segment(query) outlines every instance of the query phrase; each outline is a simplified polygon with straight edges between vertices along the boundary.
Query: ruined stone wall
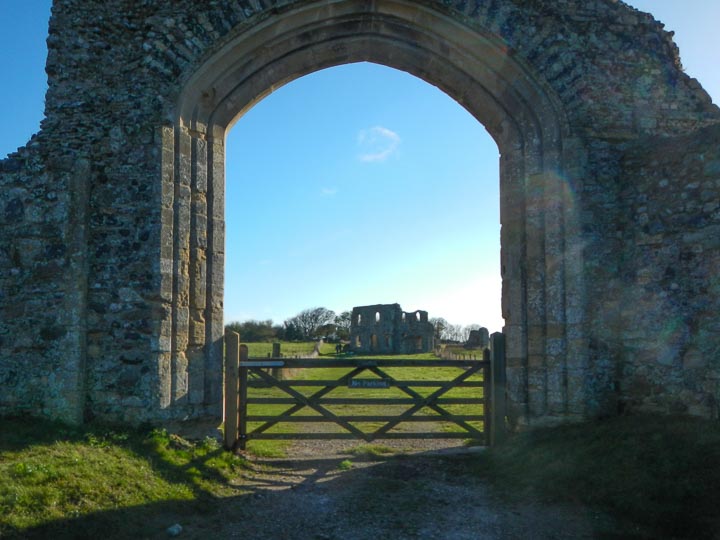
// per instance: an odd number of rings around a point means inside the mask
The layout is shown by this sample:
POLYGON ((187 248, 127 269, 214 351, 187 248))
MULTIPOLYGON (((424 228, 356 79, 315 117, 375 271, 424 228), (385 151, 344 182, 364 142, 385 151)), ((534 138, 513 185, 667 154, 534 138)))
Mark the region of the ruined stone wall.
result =
POLYGON ((621 216, 617 227, 623 247, 622 267, 613 291, 613 302, 621 327, 616 337, 618 344, 618 389, 621 406, 625 408, 692 414, 717 417, 720 397, 720 202, 720 124, 682 137, 642 140, 629 146, 622 159, 620 175, 622 188, 618 202, 621 216))
POLYGON ((716 123, 718 111, 699 83, 682 72, 678 49, 671 37, 652 16, 634 9, 621 2, 608 0, 562 1, 531 0, 520 2, 460 2, 472 23, 476 21, 500 36, 538 71, 557 94, 572 125, 583 133, 587 139, 614 140, 637 137, 638 133, 670 134, 695 129, 699 123, 716 123))
POLYGON ((0 239, 0 413, 33 412, 77 422, 84 402, 83 384, 85 372, 82 362, 83 309, 82 294, 77 278, 82 271, 82 240, 75 236, 68 223, 83 213, 82 192, 69 189, 77 186, 79 176, 84 172, 82 163, 75 169, 43 152, 41 140, 36 137, 29 144, 0 163, 2 190, 0 197, 0 224, 3 233, 0 239))
POLYGON ((153 70, 141 68, 142 40, 135 34, 147 14, 142 8, 115 13, 101 2, 58 2, 54 4, 48 41, 49 55, 46 68, 50 82, 41 134, 26 148, 1 163, 4 208, 2 264, 10 266, 10 276, 3 272, 3 310, 0 349, 3 394, 0 398, 0 412, 28 410, 74 421, 97 416, 109 419, 135 420, 158 408, 158 311, 162 311, 158 287, 159 251, 158 157, 161 117, 152 86, 153 70))
MULTIPOLYGON (((208 214, 221 225, 223 209, 209 205, 206 177, 186 158, 208 150, 199 136, 184 155, 175 149, 188 143, 175 128, 179 98, 188 80, 222 47, 254 26, 313 2, 229 0, 193 1, 55 0, 50 24, 46 113, 41 133, 21 152, 0 163, 0 389, 0 413, 26 411, 78 421, 81 417, 136 421, 218 415, 215 365, 208 362, 222 314, 222 259, 207 260, 209 240, 220 257, 222 237, 205 235, 208 214), (175 160, 171 173, 160 165, 175 160)), ((564 153, 559 177, 580 218, 576 245, 529 245, 543 260, 582 259, 583 270, 565 316, 549 313, 541 338, 544 346, 510 362, 508 387, 525 417, 589 415, 617 409, 617 403, 707 414, 718 394, 713 377, 717 349, 718 289, 712 269, 717 267, 717 209, 717 130, 695 131, 720 122, 720 114, 699 85, 682 72, 675 44, 657 21, 613 0, 492 0, 437 2, 429 0, 411 3, 448 16, 483 35, 501 41, 553 103, 553 111, 534 111, 561 119, 564 153), (556 360, 571 345, 588 357, 571 369, 556 360), (665 143, 645 141, 651 136, 670 137, 665 143)), ((449 86, 445 90, 467 106, 470 89, 449 86)), ((552 194, 538 194, 548 198, 547 214, 529 216, 534 220, 554 220, 552 194)), ((361 12, 381 2, 323 2, 357 6, 361 12)), ((532 296, 531 307, 543 313, 542 299, 532 296)), ((512 312, 512 323, 521 328, 524 316, 512 312)), ((548 277, 538 269, 533 279, 540 283, 548 277)), ((509 66, 493 66, 498 79, 509 66)), ((488 89, 497 82, 489 73, 488 89)), ((522 272, 533 270, 531 258, 522 272)))
POLYGON ((385 305, 375 305, 354 307, 351 314, 350 341, 351 350, 360 353, 383 354, 411 354, 429 352, 434 348, 434 327, 428 320, 427 311, 403 312, 399 304, 393 304, 385 305))

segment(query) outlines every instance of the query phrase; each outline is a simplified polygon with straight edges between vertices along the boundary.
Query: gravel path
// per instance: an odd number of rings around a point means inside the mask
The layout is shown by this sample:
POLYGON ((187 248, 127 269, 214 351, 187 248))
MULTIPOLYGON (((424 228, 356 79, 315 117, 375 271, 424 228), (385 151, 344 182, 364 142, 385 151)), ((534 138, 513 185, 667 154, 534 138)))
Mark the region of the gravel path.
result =
POLYGON ((294 443, 285 459, 250 458, 250 467, 237 483, 245 494, 221 501, 224 520, 203 521, 195 519, 183 526, 182 538, 213 538, 315 540, 412 539, 571 539, 596 538, 600 532, 615 528, 610 519, 577 505, 569 506, 548 505, 535 502, 509 503, 500 499, 482 480, 468 473, 470 462, 482 448, 466 449, 451 441, 381 441, 383 446, 392 446, 406 453, 383 458, 379 461, 365 461, 346 452, 358 442, 347 441, 317 442, 302 441, 294 443))

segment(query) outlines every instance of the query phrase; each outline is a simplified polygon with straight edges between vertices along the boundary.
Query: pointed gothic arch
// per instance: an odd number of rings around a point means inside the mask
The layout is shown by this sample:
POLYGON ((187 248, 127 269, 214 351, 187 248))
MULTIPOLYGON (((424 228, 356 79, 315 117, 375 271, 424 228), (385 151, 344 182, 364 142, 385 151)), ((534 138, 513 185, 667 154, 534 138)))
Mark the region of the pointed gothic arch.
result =
POLYGON ((293 7, 250 27, 231 33, 200 63, 184 85, 170 124, 164 131, 162 165, 166 211, 162 224, 164 246, 172 247, 172 258, 164 266, 163 281, 172 294, 170 375, 163 387, 162 406, 171 409, 195 388, 202 389, 203 401, 210 413, 220 415, 222 384, 222 311, 224 236, 224 146, 226 133, 242 114, 275 88, 313 71, 342 64, 367 61, 406 71, 445 91, 485 126, 500 148, 502 302, 508 346, 510 393, 517 419, 523 423, 534 417, 586 415, 585 385, 580 376, 586 356, 582 323, 576 315, 583 302, 582 261, 579 256, 575 208, 569 204, 566 183, 571 180, 565 157, 581 150, 570 134, 561 104, 543 78, 513 54, 499 37, 481 29, 473 28, 436 9, 404 0, 381 0, 370 3, 350 0, 330 3, 308 3, 293 7))

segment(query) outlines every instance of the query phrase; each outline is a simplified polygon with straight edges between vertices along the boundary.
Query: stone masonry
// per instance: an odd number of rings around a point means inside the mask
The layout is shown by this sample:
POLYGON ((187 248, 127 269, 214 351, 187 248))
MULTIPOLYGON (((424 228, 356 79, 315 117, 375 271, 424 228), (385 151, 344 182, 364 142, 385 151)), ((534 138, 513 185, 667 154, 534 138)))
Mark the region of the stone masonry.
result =
POLYGON ((681 412, 717 418, 720 385, 720 112, 699 84, 683 72, 676 45, 660 23, 618 0, 149 0, 54 0, 48 39, 46 115, 38 135, 0 164, 0 414, 30 413, 79 422, 92 419, 154 423, 222 416, 224 216, 224 139, 227 131, 251 106, 278 86, 316 70, 352 62, 370 61, 407 71, 444 90, 488 129, 500 151, 501 267, 511 415, 517 425, 542 425, 634 410, 681 412))
POLYGON ((350 347, 352 351, 360 353, 381 354, 405 354, 424 353, 434 350, 434 327, 428 320, 428 315, 427 311, 403 312, 400 305, 396 304, 362 306, 353 308, 351 316, 350 339, 350 347))

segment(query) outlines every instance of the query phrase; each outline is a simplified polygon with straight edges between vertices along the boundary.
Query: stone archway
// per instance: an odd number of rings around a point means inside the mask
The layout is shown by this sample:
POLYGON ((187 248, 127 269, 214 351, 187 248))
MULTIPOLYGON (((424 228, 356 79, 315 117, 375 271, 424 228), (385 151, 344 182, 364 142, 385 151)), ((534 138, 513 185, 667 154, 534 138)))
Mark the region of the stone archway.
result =
POLYGON ((512 54, 501 40, 487 32, 474 30, 438 10, 402 0, 386 0, 370 3, 353 1, 305 4, 288 10, 227 38, 199 67, 184 86, 172 126, 164 131, 163 155, 164 205, 175 210, 163 220, 163 245, 172 245, 173 260, 166 263, 164 279, 173 292, 171 375, 164 388, 163 405, 169 407, 192 393, 201 360, 204 402, 217 414, 221 393, 221 355, 223 274, 224 142, 227 131, 244 112, 273 89, 310 72, 345 63, 367 61, 401 69, 443 89, 486 127, 500 148, 503 302, 512 398, 519 422, 531 417, 582 416, 586 413, 583 381, 572 376, 580 373, 584 358, 582 323, 567 312, 569 308, 582 306, 581 258, 573 250, 577 228, 573 207, 564 203, 565 156, 574 146, 560 102, 534 71, 512 54))
POLYGON ((103 0, 83 0, 82 12, 72 0, 54 0, 48 44, 46 115, 40 134, 0 165, 0 388, 0 414, 31 412, 78 422, 91 418, 153 423, 222 415, 222 352, 224 136, 231 124, 272 89, 320 68, 365 60, 404 70, 444 90, 487 128, 499 147, 503 304, 509 355, 508 386, 515 420, 525 425, 611 414, 624 408, 718 416, 720 397, 718 318, 720 299, 718 228, 720 197, 720 111, 694 79, 684 74, 673 39, 655 19, 616 0, 568 0, 559 2, 496 0, 238 0, 107 3, 103 0))

